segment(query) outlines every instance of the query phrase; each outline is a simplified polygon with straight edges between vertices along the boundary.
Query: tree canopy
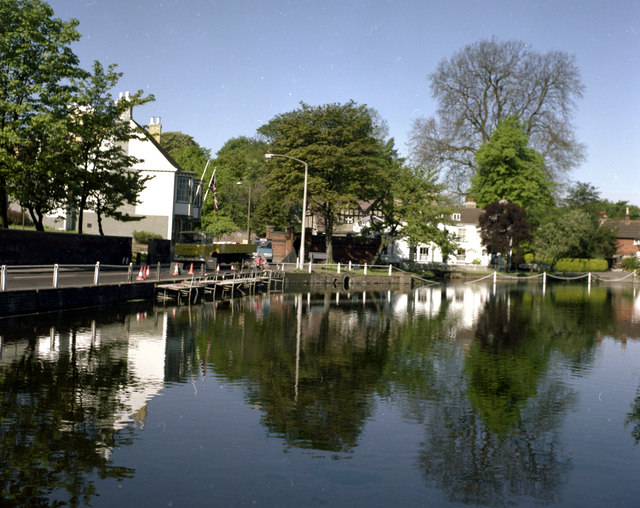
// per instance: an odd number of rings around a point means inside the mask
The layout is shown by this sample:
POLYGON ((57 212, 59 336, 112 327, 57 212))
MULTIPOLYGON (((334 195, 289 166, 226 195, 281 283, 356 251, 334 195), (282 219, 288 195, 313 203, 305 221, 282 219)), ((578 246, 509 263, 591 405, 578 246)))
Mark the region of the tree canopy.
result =
MULTIPOLYGON (((339 213, 343 210, 357 205, 358 201, 374 199, 380 194, 386 182, 385 172, 388 167, 388 159, 385 154, 384 125, 379 119, 377 113, 367 106, 351 101, 345 104, 336 103, 313 107, 303 103, 298 109, 277 116, 258 130, 265 137, 273 153, 291 156, 308 163, 308 212, 321 216, 326 234, 326 246, 328 255, 332 259, 332 235, 339 213)), ((271 198, 279 200, 282 206, 289 209, 297 209, 302 200, 304 175, 304 166, 294 160, 277 158, 272 161, 268 187, 271 198)))
POLYGON ((554 205, 553 184, 544 172, 544 160, 534 149, 528 146, 529 137, 522 123, 516 117, 507 117, 496 128, 487 142, 480 147, 475 155, 478 170, 471 178, 471 193, 482 208, 487 204, 496 202, 503 198, 524 208, 527 212, 529 220, 535 222, 554 205))
POLYGON ((485 205, 484 212, 479 219, 480 233, 483 244, 491 254, 500 254, 507 260, 512 250, 518 248, 521 242, 532 238, 532 227, 526 217, 526 211, 520 206, 514 203, 510 203, 505 200, 485 205))
POLYGON ((430 78, 432 95, 438 102, 437 116, 415 120, 412 130, 410 146, 414 162, 439 169, 452 185, 462 192, 467 190, 469 178, 478 170, 473 157, 480 146, 488 141, 492 133, 505 118, 512 116, 521 119, 533 146, 545 159, 545 170, 550 179, 556 181, 583 159, 584 147, 575 138, 572 122, 576 102, 582 95, 583 87, 575 58, 561 51, 550 51, 543 54, 536 52, 526 43, 513 40, 501 41, 490 39, 470 44, 447 59, 442 60, 430 78))
POLYGON ((8 227, 7 196, 9 192, 28 209, 36 223, 41 223, 41 215, 54 209, 62 193, 63 169, 58 156, 66 136, 65 117, 72 90, 69 80, 86 75, 78 66, 78 60, 70 45, 81 37, 76 28, 77 20, 63 21, 54 17, 52 7, 40 0, 3 0, 0 4, 0 121, 0 227, 8 227))
POLYGON ((135 137, 146 136, 131 124, 131 108, 154 100, 153 96, 144 97, 141 90, 116 102, 110 92, 116 85, 122 74, 117 72, 115 63, 105 69, 99 62, 94 61, 92 74, 77 82, 72 112, 69 116, 69 137, 66 149, 70 152, 66 204, 68 208, 79 210, 78 232, 82 234, 83 216, 84 210, 93 210, 96 214, 100 234, 103 234, 102 217, 112 217, 121 221, 138 220, 123 210, 123 205, 135 205, 148 179, 129 169, 140 160, 127 154, 124 148, 126 142, 135 137))

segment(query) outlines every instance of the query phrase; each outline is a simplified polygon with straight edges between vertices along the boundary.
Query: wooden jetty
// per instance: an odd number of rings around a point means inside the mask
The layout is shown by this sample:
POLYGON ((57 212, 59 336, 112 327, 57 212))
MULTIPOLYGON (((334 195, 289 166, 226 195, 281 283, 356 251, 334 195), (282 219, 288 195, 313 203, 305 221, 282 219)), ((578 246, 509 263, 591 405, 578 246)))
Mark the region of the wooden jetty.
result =
POLYGON ((223 273, 212 276, 192 277, 187 280, 156 284, 156 298, 160 301, 174 301, 178 304, 195 304, 208 298, 212 301, 218 299, 229 299, 239 296, 245 296, 259 292, 282 291, 284 284, 284 272, 274 272, 270 271, 260 272, 255 271, 243 272, 244 271, 223 273))

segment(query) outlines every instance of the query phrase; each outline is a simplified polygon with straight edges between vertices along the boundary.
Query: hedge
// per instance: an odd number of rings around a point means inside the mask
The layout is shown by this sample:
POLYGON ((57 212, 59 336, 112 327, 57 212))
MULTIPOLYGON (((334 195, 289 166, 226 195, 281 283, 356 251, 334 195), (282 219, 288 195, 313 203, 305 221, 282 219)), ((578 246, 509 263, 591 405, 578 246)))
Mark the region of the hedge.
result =
POLYGON ((575 259, 564 258, 557 261, 554 268, 558 271, 577 272, 600 272, 608 270, 608 262, 603 259, 575 259))

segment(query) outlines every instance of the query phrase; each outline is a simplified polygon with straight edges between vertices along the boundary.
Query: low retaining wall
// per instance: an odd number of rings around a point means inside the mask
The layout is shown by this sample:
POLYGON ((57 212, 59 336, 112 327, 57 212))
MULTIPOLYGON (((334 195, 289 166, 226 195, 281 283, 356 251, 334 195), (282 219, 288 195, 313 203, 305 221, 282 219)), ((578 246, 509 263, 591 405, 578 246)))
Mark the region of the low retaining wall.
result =
POLYGON ((56 311, 68 309, 115 304, 132 300, 150 300, 154 298, 155 282, 137 282, 106 285, 79 287, 71 287, 10 291, 0 292, 0 316, 12 316, 56 311))
POLYGON ((314 273, 292 272, 286 274, 285 281, 285 288, 305 286, 305 287, 324 288, 337 288, 346 290, 360 288, 364 289, 378 287, 399 287, 401 286, 411 288, 413 283, 412 276, 404 273, 390 275, 372 275, 354 274, 347 272, 338 274, 334 273, 314 273))

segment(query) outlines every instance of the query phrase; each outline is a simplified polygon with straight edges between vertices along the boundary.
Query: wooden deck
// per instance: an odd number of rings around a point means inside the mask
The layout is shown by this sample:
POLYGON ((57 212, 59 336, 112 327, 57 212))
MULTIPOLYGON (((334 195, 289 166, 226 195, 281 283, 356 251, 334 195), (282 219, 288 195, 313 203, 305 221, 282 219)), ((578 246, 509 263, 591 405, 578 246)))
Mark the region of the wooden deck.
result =
POLYGON ((208 299, 212 301, 217 299, 222 300, 245 296, 259 292, 282 291, 284 283, 284 272, 235 272, 212 276, 196 277, 179 282, 161 283, 156 284, 156 298, 160 301, 174 301, 178 304, 194 304, 208 299))

